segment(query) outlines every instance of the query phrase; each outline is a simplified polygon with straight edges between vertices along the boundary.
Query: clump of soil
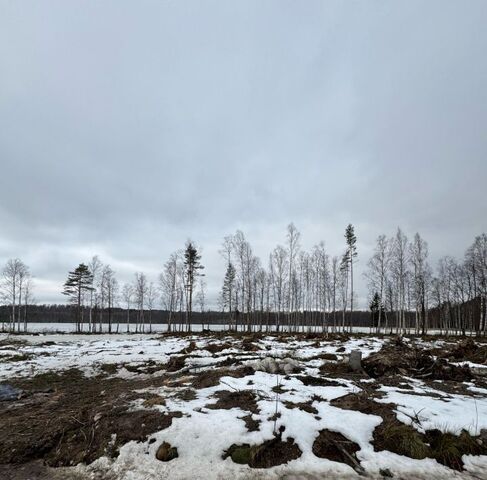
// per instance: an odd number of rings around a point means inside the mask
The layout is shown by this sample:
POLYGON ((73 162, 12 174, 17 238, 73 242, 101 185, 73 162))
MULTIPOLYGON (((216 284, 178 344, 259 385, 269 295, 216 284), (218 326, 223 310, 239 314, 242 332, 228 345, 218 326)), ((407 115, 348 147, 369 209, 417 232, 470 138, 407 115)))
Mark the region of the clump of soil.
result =
POLYGON ((462 430, 458 436, 451 433, 444 433, 435 429, 426 431, 426 440, 430 447, 433 457, 439 462, 453 469, 461 471, 464 465, 462 459, 462 455, 487 455, 487 444, 483 438, 471 436, 467 431, 462 430))
POLYGON ((380 403, 373 400, 370 395, 363 392, 356 394, 353 393, 331 400, 330 405, 347 410, 357 411, 366 414, 380 416, 385 420, 389 419, 394 419, 395 417, 394 409, 395 405, 391 403, 380 403))
POLYGON ((0 357, 0 362, 20 362, 30 360, 32 357, 32 355, 24 353, 20 354, 17 354, 9 356, 4 356, 0 357))
POLYGON ((338 382, 332 380, 328 380, 322 377, 317 377, 306 375, 302 375, 300 376, 296 376, 295 378, 299 380, 306 386, 339 386, 342 385, 338 382))
POLYGON ((218 401, 214 404, 206 405, 206 408, 213 409, 226 409, 237 408, 254 413, 260 413, 256 402, 255 395, 251 390, 236 391, 222 390, 215 392, 214 396, 218 398, 218 401))
POLYGON ((399 374, 411 376, 417 378, 423 378, 439 380, 452 380, 460 382, 472 379, 472 375, 470 369, 466 366, 458 366, 450 364, 444 359, 439 358, 435 360, 429 352, 410 347, 401 342, 394 342, 396 343, 386 345, 379 351, 366 358, 363 362, 363 367, 367 374, 374 378, 399 374))
MULTIPOLYGON (((168 369, 168 365, 171 363, 172 357, 168 364, 164 364, 158 363, 152 360, 136 365, 125 364, 124 366, 126 370, 133 373, 142 374, 152 374, 156 372, 164 369, 168 369)), ((176 360, 173 365, 169 368, 176 368, 176 360)), ((177 368, 177 370, 184 367, 184 359, 183 361, 183 367, 177 368)))
POLYGON ((117 364, 111 363, 100 364, 100 369, 102 372, 107 374, 110 375, 116 374, 118 370, 118 368, 117 364))
POLYGON ((422 435, 410 425, 403 424, 396 420, 394 421, 386 421, 378 426, 374 431, 373 436, 374 440, 373 444, 375 449, 379 451, 386 450, 415 459, 423 459, 430 456, 430 450, 422 435))
POLYGON ((319 368, 320 373, 327 377, 338 378, 345 378, 353 380, 357 380, 368 377, 364 372, 360 372, 354 371, 350 368, 349 364, 344 362, 329 362, 325 361, 319 368))
POLYGON ((246 337, 242 340, 241 345, 241 349, 246 352, 252 352, 260 350, 261 348, 257 345, 253 343, 254 339, 251 337, 246 337))
POLYGON ((258 431, 260 430, 260 420, 257 420, 253 419, 251 414, 250 414, 243 417, 238 417, 241 418, 245 423, 246 428, 249 432, 258 431))
POLYGON ((321 356, 322 359, 325 360, 335 361, 338 360, 338 356, 336 354, 330 353, 323 353, 321 356))
POLYGON ((186 347, 177 352, 173 352, 176 354, 187 355, 193 352, 197 347, 196 348, 196 344, 194 341, 190 341, 189 345, 186 347))
POLYGON ((273 439, 266 441, 260 445, 252 445, 247 444, 239 445, 234 444, 224 453, 223 458, 225 459, 229 457, 236 463, 249 465, 252 468, 270 468, 275 466, 284 464, 301 456, 302 452, 299 447, 294 441, 294 439, 289 437, 286 441, 282 441, 281 435, 285 427, 281 427, 280 432, 273 439))
POLYGON ((175 372, 180 370, 185 367, 185 361, 186 357, 184 356, 180 356, 172 355, 169 360, 166 364, 165 366, 167 371, 170 372, 175 372))
POLYGON ((173 397, 184 401, 191 401, 196 399, 197 397, 195 390, 191 388, 186 388, 176 392, 173 397))
POLYGON ((178 457, 178 451, 176 447, 172 447, 171 444, 167 443, 168 442, 163 442, 159 447, 156 453, 156 458, 161 461, 166 462, 170 461, 178 457))
POLYGON ((455 345, 452 349, 440 355, 442 358, 446 358, 450 360, 457 361, 469 361, 474 363, 483 364, 487 364, 487 345, 477 345, 473 339, 469 338, 455 345))
POLYGON ((151 407, 160 405, 162 406, 166 405, 166 400, 158 395, 154 395, 144 400, 143 405, 143 406, 147 407, 151 407))
POLYGON ((320 431, 318 436, 313 444, 312 451, 318 457, 346 464, 353 468, 360 473, 364 472, 356 456, 356 452, 360 450, 359 445, 353 442, 340 433, 324 429, 320 431))
POLYGON ((220 352, 224 350, 232 348, 231 344, 227 342, 223 343, 211 343, 205 346, 204 349, 213 354, 219 353, 220 352))
POLYGON ((417 431, 411 426, 395 422, 386 422, 375 429, 373 446, 378 450, 387 450, 416 459, 433 458, 443 465, 462 472, 464 465, 462 459, 463 455, 487 455, 487 442, 480 437, 471 436, 467 431, 463 430, 458 435, 438 430, 429 430, 424 434, 417 431))
POLYGON ((318 410, 314 407, 312 406, 312 402, 313 401, 296 403, 288 401, 284 401, 283 404, 286 408, 291 409, 297 408, 308 413, 313 414, 318 414, 318 410))

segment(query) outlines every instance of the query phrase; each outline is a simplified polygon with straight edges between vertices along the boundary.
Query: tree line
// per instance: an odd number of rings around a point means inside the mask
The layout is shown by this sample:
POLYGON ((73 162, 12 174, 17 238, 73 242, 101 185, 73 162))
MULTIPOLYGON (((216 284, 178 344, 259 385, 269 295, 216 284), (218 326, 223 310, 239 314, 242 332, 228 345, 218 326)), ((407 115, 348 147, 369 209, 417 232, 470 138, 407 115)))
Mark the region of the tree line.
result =
MULTIPOLYGON (((354 326, 363 325, 363 315, 355 314, 354 266, 358 260, 357 239, 353 225, 348 225, 344 231, 343 252, 332 256, 321 241, 308 252, 301 247, 301 235, 292 222, 288 227, 283 243, 275 246, 264 263, 255 253, 242 231, 224 237, 220 253, 225 262, 225 271, 218 299, 218 313, 213 312, 215 324, 224 322, 227 329, 245 331, 353 331, 354 326)), ((435 270, 430 266, 427 242, 417 233, 410 241, 400 227, 392 237, 381 235, 377 238, 373 254, 366 264, 364 275, 367 280, 369 301, 368 327, 375 332, 400 333, 412 328, 417 333, 425 334, 430 329, 437 329, 446 334, 473 332, 486 334, 487 266, 487 234, 476 236, 461 260, 448 256, 440 259, 435 270)), ((151 331, 155 312, 164 311, 168 330, 191 331, 195 307, 201 314, 206 308, 206 284, 201 261, 201 250, 193 241, 188 241, 185 248, 172 253, 164 264, 157 281, 149 281, 144 272, 136 272, 134 281, 119 285, 111 265, 103 265, 97 256, 69 272, 62 292, 69 298, 78 331, 100 332, 105 323, 111 333, 116 314, 116 331, 120 330, 120 315, 123 310, 127 332, 133 323, 137 332, 151 331)), ((8 261, 3 271, 2 294, 4 303, 9 306, 9 330, 26 328, 28 307, 32 299, 32 284, 29 270, 19 259, 8 261)), ((157 313, 157 322, 162 317, 157 313)))

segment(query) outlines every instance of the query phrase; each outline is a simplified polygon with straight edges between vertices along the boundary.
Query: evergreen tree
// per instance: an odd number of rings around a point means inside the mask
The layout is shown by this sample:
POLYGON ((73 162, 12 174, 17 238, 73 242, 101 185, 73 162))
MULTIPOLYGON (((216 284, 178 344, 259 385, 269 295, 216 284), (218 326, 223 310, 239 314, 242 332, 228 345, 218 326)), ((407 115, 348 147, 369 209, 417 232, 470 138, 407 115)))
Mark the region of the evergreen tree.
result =
POLYGON ((188 241, 186 247, 184 255, 185 280, 186 298, 187 305, 186 314, 187 331, 191 331, 192 300, 195 282, 196 277, 204 275, 199 272, 199 271, 204 268, 200 263, 201 255, 198 251, 196 246, 190 241, 188 241))
POLYGON ((74 271, 68 273, 68 277, 64 285, 63 294, 70 297, 71 301, 77 308, 76 322, 77 330, 79 333, 81 324, 82 312, 82 301, 84 292, 91 291, 93 290, 93 276, 90 270, 85 264, 81 263, 74 271))
POLYGON ((372 326, 376 328, 378 326, 380 313, 383 311, 383 307, 381 301, 380 294, 377 292, 375 292, 369 307, 371 312, 372 318, 372 326))
POLYGON ((346 251, 342 260, 342 267, 350 271, 350 333, 352 330, 353 306, 353 266, 354 260, 357 256, 357 250, 356 245, 357 239, 355 234, 353 225, 351 223, 346 227, 345 236, 347 246, 346 251))
POLYGON ((236 274, 235 266, 229 261, 224 279, 222 290, 222 303, 224 311, 227 306, 229 311, 230 320, 229 322, 231 327, 233 317, 232 306, 232 302, 235 284, 236 274))

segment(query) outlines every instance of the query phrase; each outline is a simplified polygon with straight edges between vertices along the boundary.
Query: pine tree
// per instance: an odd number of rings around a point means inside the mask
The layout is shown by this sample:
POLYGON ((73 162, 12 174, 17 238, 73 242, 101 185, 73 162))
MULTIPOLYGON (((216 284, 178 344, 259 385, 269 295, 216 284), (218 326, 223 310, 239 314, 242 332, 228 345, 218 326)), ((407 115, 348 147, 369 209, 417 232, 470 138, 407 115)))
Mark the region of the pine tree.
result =
POLYGON ((381 301, 380 294, 377 292, 375 292, 369 307, 372 315, 372 326, 378 328, 380 313, 383 309, 381 301))
POLYGON ((227 268, 226 273, 224 279, 222 290, 222 298, 223 310, 228 306, 229 314, 229 328, 231 328, 233 318, 232 307, 232 302, 234 291, 236 275, 236 271, 235 268, 231 262, 229 262, 227 268))
POLYGON ((77 331, 80 331, 82 307, 82 301, 84 292, 91 291, 93 290, 93 276, 90 270, 85 264, 81 263, 74 271, 68 273, 68 277, 64 285, 63 294, 69 296, 72 302, 77 308, 77 315, 76 319, 77 331))
POLYGON ((357 239, 355 234, 353 225, 351 223, 346 227, 345 236, 347 248, 342 261, 343 266, 350 270, 350 332, 352 331, 353 305, 353 266, 354 260, 357 256, 357 250, 356 245, 357 239))
POLYGON ((196 276, 197 277, 202 275, 199 271, 204 268, 200 263, 201 255, 198 251, 196 246, 190 241, 188 241, 184 255, 185 278, 186 300, 187 304, 186 315, 187 330, 191 331, 192 300, 196 276))

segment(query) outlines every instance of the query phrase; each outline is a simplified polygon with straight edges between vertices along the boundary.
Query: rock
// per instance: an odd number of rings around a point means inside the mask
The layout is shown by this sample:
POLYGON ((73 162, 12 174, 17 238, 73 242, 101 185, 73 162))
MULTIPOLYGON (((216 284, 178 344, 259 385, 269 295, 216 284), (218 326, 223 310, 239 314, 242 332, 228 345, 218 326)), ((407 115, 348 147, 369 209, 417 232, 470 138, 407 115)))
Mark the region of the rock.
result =
POLYGON ((358 350, 352 350, 350 354, 348 364, 349 362, 349 367, 355 372, 361 372, 362 370, 362 366, 361 362, 362 356, 362 352, 358 350))
POLYGON ((250 364, 252 368, 256 371, 262 371, 273 374, 279 373, 288 375, 294 372, 299 370, 299 366, 298 362, 293 359, 289 358, 281 359, 277 361, 271 357, 267 357, 260 360, 255 361, 250 364))
POLYGON ((159 447, 156 453, 156 458, 161 461, 165 462, 170 461, 178 457, 178 452, 176 447, 172 447, 169 443, 165 442, 163 442, 159 447))
POLYGON ((293 359, 289 358, 286 358, 279 362, 279 369, 285 373, 286 374, 290 374, 298 370, 299 370, 299 366, 298 362, 293 359))

